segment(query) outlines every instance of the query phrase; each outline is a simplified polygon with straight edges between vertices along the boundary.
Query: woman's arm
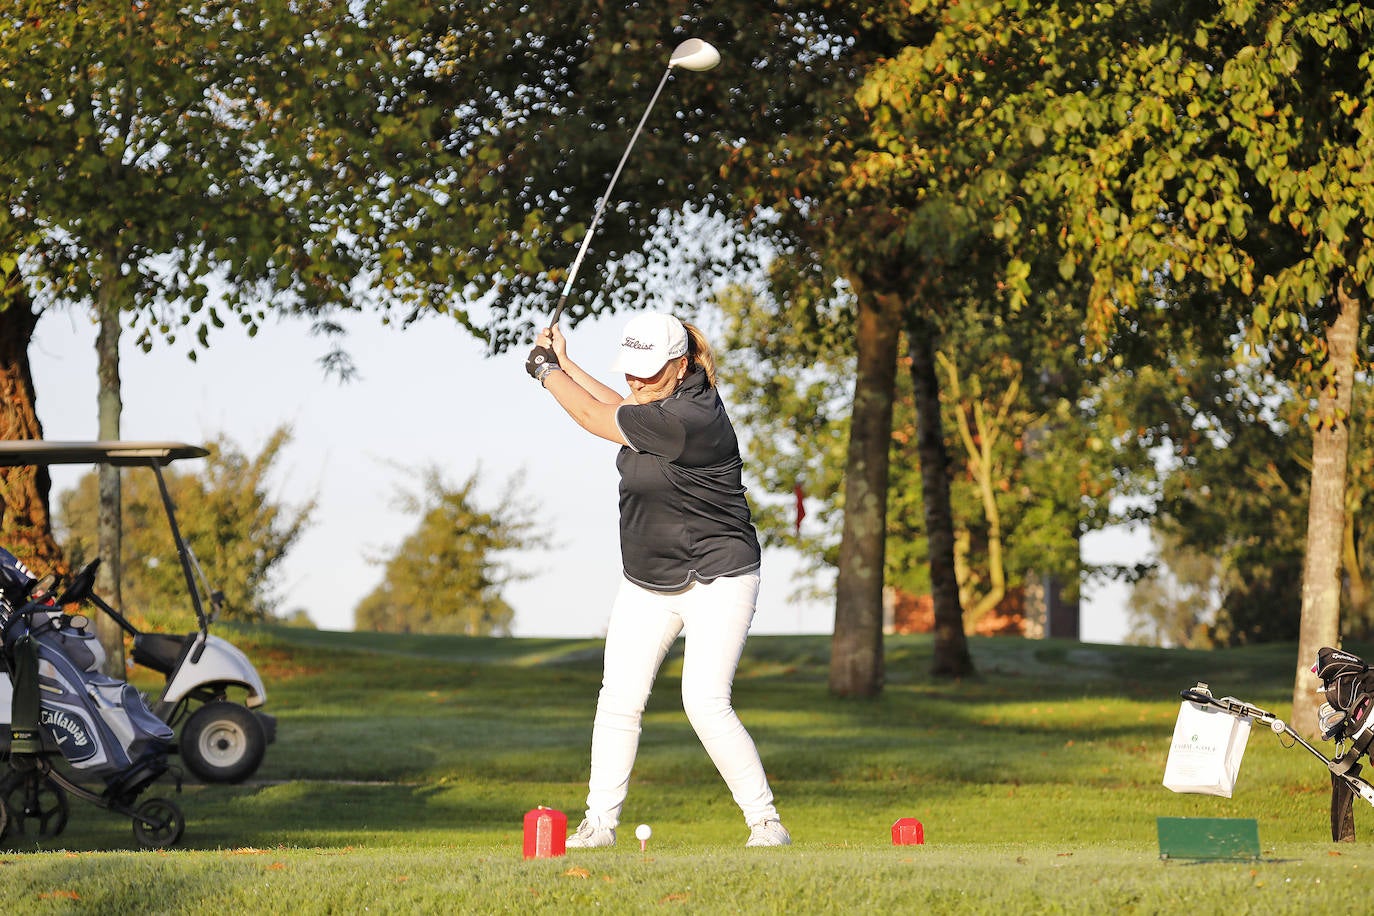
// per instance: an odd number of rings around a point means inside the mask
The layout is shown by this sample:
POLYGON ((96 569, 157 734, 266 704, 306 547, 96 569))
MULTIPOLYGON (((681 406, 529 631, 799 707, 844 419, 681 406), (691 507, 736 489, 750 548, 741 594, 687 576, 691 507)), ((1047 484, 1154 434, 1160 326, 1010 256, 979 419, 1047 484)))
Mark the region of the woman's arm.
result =
POLYGON ((553 350, 562 368, 576 384, 597 401, 603 404, 619 405, 625 400, 623 395, 596 379, 569 358, 566 348, 566 340, 559 327, 555 326, 541 332, 536 341, 536 345, 548 347, 553 350))
MULTIPOLYGON (((620 445, 628 445, 615 420, 616 412, 623 401, 619 399, 614 403, 608 403, 601 400, 580 384, 576 376, 568 370, 560 357, 560 365, 565 366, 564 371, 551 371, 544 378, 543 384, 574 421, 590 433, 620 445)), ((607 391, 606 386, 599 386, 607 391)))

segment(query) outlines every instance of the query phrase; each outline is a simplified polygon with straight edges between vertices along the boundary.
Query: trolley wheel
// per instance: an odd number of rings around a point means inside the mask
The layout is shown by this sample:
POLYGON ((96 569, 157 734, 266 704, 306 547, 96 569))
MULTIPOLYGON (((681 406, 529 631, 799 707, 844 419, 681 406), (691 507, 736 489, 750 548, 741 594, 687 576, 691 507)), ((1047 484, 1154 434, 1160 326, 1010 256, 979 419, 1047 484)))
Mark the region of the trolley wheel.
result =
POLYGON ((207 782, 220 783, 237 783, 254 773, 262 762, 268 744, 265 731, 257 716, 240 704, 224 701, 206 703, 190 716, 183 727, 179 742, 181 755, 188 768, 196 775, 207 782))
POLYGON ((3 790, 4 794, 0 801, 7 810, 8 828, 5 832, 10 838, 40 841, 54 838, 64 831, 69 815, 69 805, 66 791, 46 777, 33 773, 24 775, 16 781, 8 781, 3 790))
POLYGON ((184 831, 185 821, 184 816, 178 805, 168 799, 154 798, 145 801, 135 809, 132 825, 135 837, 139 844, 145 848, 161 848, 177 844, 184 831))

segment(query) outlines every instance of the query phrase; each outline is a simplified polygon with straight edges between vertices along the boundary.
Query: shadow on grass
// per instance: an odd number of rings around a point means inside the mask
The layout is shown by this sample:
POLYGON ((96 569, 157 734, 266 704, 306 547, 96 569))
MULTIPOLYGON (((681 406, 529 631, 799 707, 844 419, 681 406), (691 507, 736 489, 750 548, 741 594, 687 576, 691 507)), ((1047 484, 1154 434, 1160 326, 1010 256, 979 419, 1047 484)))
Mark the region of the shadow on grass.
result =
MULTIPOLYGON (((445 834, 461 834, 468 838, 506 834, 518 837, 528 798, 540 796, 523 785, 519 791, 493 792, 491 782, 405 784, 334 781, 293 781, 239 786, 186 787, 179 796, 165 786, 148 792, 146 796, 172 798, 184 811, 187 828, 176 849, 225 850, 273 849, 278 847, 343 848, 374 843, 390 847, 424 846, 441 842, 445 834)), ((50 850, 80 851, 138 849, 129 818, 73 800, 66 829, 55 838, 39 841, 9 834, 3 846, 10 853, 50 850)), ((572 791, 561 786, 542 794, 572 797, 572 791)))

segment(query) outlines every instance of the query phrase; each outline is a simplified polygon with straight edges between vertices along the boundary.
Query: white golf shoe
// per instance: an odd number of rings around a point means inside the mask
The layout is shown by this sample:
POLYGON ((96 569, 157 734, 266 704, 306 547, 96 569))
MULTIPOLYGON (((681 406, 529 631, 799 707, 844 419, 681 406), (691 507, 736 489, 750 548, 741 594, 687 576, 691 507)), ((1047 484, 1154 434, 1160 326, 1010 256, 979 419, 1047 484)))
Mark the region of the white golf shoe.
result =
POLYGON ((780 821, 775 819, 765 819, 752 825, 749 839, 746 843, 746 847, 770 847, 790 845, 792 841, 790 834, 780 821))
POLYGON ((599 826, 585 818, 575 832, 566 838, 565 848, 572 849, 599 848, 613 846, 616 841, 615 828, 599 826))

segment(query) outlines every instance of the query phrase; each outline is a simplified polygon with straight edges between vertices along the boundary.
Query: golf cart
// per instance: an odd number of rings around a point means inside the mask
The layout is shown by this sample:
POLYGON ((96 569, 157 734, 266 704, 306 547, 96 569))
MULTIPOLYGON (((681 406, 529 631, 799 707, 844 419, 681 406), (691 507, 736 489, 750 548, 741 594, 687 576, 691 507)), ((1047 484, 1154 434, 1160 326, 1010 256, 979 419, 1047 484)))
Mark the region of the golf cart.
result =
MULTIPOLYGON (((210 453, 205 448, 176 442, 0 440, 0 466, 46 466, 64 464, 83 464, 149 468, 154 472, 198 626, 197 632, 181 635, 141 632, 119 611, 92 590, 98 560, 76 573, 66 591, 84 593, 88 602, 110 616, 132 640, 131 662, 151 669, 165 677, 165 688, 151 704, 152 712, 180 733, 177 745, 188 770, 206 782, 234 783, 251 776, 259 767, 268 744, 275 740, 275 718, 260 711, 267 694, 255 666, 242 651, 226 640, 209 632, 209 624, 223 599, 222 593, 203 588, 212 610, 208 616, 198 583, 205 584, 205 577, 179 527, 162 468, 175 460, 204 457, 210 453), (242 704, 229 699, 244 691, 242 704)), ((12 704, 10 685, 0 678, 0 713, 8 723, 12 704)), ((8 725, 0 725, 0 735, 8 735, 8 725)))

